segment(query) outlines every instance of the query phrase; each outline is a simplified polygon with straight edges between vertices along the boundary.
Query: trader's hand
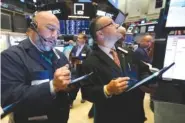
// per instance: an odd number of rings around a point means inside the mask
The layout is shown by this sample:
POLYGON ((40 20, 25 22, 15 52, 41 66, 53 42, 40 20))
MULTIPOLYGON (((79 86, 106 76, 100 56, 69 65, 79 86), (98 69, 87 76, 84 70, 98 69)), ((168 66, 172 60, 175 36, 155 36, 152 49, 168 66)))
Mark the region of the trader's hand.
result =
POLYGON ((66 92, 70 92, 77 89, 77 88, 79 88, 74 85, 71 85, 67 87, 64 91, 66 92))
POLYGON ((66 66, 57 69, 54 74, 53 85, 55 93, 56 92, 60 91, 64 91, 67 87, 68 85, 71 81, 71 72, 69 70, 69 65, 64 65, 66 66))
POLYGON ((109 95, 115 95, 113 94, 118 95, 125 91, 128 86, 127 83, 128 85, 128 80, 131 78, 128 77, 121 77, 114 80, 111 80, 109 84, 106 85, 106 88, 109 95))

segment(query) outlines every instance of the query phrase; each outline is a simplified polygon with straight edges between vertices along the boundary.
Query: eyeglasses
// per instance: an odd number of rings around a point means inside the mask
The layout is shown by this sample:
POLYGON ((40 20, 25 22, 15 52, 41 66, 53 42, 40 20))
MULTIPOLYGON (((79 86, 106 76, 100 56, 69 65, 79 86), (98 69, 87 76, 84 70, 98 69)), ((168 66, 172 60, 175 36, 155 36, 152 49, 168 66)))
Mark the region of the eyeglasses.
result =
POLYGON ((116 28, 118 29, 121 25, 115 24, 117 23, 112 22, 96 30, 97 31, 99 31, 111 25, 118 25, 116 28))
POLYGON ((60 33, 60 30, 58 29, 56 29, 56 27, 52 25, 49 24, 45 26, 47 29, 53 32, 56 30, 57 31, 57 35, 61 34, 60 33))

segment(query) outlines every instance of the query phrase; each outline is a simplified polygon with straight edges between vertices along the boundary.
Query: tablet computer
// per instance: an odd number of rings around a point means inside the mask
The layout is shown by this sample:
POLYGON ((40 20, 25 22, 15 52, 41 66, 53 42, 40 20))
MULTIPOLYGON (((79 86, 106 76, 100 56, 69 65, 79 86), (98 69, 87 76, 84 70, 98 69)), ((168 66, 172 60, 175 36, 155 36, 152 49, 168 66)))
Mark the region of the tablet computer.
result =
POLYGON ((161 76, 162 74, 172 67, 175 63, 174 62, 169 65, 165 67, 157 72, 156 72, 153 74, 140 81, 133 85, 128 87, 129 88, 125 91, 127 92, 134 89, 147 82, 153 79, 153 78, 161 76))

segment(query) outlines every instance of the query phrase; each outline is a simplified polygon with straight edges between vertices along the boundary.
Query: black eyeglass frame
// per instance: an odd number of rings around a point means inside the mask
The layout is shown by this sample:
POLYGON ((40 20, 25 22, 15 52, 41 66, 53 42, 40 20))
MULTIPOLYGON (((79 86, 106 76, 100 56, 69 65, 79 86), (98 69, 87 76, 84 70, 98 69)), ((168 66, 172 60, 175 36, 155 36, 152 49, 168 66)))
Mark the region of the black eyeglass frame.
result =
MULTIPOLYGON (((110 23, 96 30, 96 32, 101 30, 115 23, 111 22, 110 23)), ((116 27, 117 29, 122 25, 117 24, 120 26, 116 27)))

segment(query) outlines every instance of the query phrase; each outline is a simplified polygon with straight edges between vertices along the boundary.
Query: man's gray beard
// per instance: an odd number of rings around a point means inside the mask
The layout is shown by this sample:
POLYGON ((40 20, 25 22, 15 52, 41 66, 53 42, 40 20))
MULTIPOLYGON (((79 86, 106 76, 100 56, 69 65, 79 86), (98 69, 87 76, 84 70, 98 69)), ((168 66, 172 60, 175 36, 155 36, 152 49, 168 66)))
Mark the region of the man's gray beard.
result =
POLYGON ((53 46, 47 46, 46 42, 45 42, 41 39, 38 37, 36 39, 36 45, 39 50, 44 51, 51 51, 54 47, 55 45, 53 43, 53 46))

